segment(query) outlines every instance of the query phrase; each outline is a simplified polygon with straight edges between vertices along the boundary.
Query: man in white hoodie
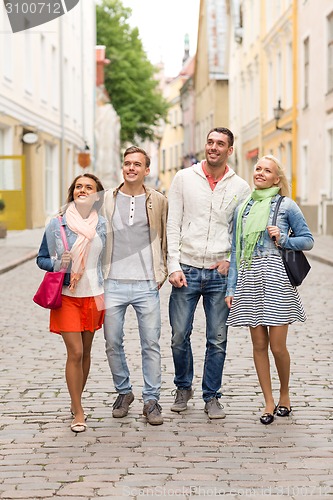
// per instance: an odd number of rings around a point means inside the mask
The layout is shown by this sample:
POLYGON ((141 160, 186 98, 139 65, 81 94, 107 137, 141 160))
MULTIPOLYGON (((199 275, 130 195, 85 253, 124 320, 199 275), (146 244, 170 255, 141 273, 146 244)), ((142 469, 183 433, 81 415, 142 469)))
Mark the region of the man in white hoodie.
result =
POLYGON ((191 345, 191 337, 194 315, 199 299, 203 297, 203 305, 206 317, 206 349, 202 383, 202 393, 205 404, 204 410, 210 419, 225 418, 225 414, 219 400, 221 396, 222 373, 226 354, 228 309, 224 301, 227 283, 232 234, 232 222, 235 209, 251 192, 249 185, 232 170, 227 164, 228 157, 233 153, 234 136, 228 128, 214 128, 208 133, 205 148, 205 160, 176 173, 170 188, 168 197, 169 209, 167 228, 169 281, 172 285, 169 307, 170 322, 172 329, 172 340, 171 344, 175 371, 174 383, 177 389, 172 411, 179 412, 186 410, 188 400, 192 398, 193 360, 191 345))

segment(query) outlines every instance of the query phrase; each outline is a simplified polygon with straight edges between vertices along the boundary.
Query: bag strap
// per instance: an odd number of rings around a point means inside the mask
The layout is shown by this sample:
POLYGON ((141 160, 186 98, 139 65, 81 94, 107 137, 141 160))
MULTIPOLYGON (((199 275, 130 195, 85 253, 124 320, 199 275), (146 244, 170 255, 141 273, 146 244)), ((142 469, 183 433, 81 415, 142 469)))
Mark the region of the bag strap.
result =
POLYGON ((62 216, 58 216, 57 218, 58 218, 60 225, 60 231, 61 235, 65 250, 68 251, 68 245, 66 235, 64 228, 62 224, 62 216))
POLYGON ((280 196, 280 197, 277 202, 276 205, 273 216, 272 221, 272 226, 275 226, 276 224, 278 212, 282 201, 284 197, 285 196, 280 196))

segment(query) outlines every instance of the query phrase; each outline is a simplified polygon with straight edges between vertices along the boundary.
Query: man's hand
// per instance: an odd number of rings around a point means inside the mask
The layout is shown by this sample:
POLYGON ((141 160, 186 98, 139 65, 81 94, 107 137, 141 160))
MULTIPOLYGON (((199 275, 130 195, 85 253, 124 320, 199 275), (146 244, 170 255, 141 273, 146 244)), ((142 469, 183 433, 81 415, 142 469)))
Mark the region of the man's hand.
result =
POLYGON ((176 271, 172 273, 171 273, 169 277, 169 281, 174 287, 179 288, 183 287, 183 286, 187 287, 187 281, 185 276, 183 272, 181 271, 176 271))
POLYGON ((221 274, 226 276, 228 273, 230 265, 230 262, 225 260, 222 260, 211 266, 210 269, 217 269, 217 271, 221 274))

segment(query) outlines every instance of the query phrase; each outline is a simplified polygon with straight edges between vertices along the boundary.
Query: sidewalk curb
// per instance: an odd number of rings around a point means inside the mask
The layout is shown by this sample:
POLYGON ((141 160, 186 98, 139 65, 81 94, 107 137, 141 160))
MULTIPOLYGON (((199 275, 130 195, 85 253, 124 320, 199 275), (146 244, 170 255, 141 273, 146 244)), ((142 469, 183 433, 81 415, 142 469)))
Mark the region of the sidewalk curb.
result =
POLYGON ((311 259, 319 262, 329 266, 333 266, 333 261, 317 255, 311 254, 306 256, 309 257, 310 261, 311 259))
POLYGON ((2 267, 0 267, 0 275, 5 273, 23 264, 28 261, 33 259, 37 257, 38 251, 34 250, 19 259, 16 260, 11 262, 11 263, 6 265, 2 267))

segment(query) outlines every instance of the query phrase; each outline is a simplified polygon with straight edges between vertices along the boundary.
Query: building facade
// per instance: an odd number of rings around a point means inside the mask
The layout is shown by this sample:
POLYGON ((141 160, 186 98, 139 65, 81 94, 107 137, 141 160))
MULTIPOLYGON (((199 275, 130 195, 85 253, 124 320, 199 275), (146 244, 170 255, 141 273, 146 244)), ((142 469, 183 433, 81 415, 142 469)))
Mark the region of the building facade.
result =
POLYGON ((297 50, 299 65, 297 87, 297 131, 298 135, 297 150, 297 200, 315 232, 321 234, 333 235, 333 3, 329 0, 321 0, 320 5, 311 0, 304 1, 298 0, 297 5, 298 19, 297 50))
MULTIPOLYGON (((10 229, 23 229, 43 226, 47 217, 55 214, 66 198, 67 189, 74 176, 83 171, 78 162, 78 154, 87 144, 93 159, 94 153, 95 74, 95 0, 85 0, 66 14, 44 25, 13 34, 4 8, 0 8, 0 22, 1 28, 0 45, 0 195, 7 206, 1 216, 10 229)), ((94 169, 92 163, 88 169, 94 169)))
POLYGON ((306 217, 313 232, 321 234, 333 234, 332 216, 333 212, 333 134, 332 130, 333 118, 333 4, 328 0, 323 0, 319 6, 311 0, 281 0, 274 2, 267 0, 233 0, 231 4, 232 14, 232 27, 230 35, 230 78, 229 83, 230 127, 236 134, 236 156, 238 172, 251 183, 252 168, 258 157, 267 154, 272 154, 279 158, 284 166, 291 188, 291 196, 297 201, 306 217), (321 167, 320 176, 315 166, 318 162, 321 167))
POLYGON ((208 131, 214 127, 228 126, 229 120, 229 105, 228 90, 229 68, 230 8, 229 0, 201 0, 200 5, 198 36, 194 78, 195 107, 195 148, 196 157, 200 160, 204 158, 204 148, 208 131))

